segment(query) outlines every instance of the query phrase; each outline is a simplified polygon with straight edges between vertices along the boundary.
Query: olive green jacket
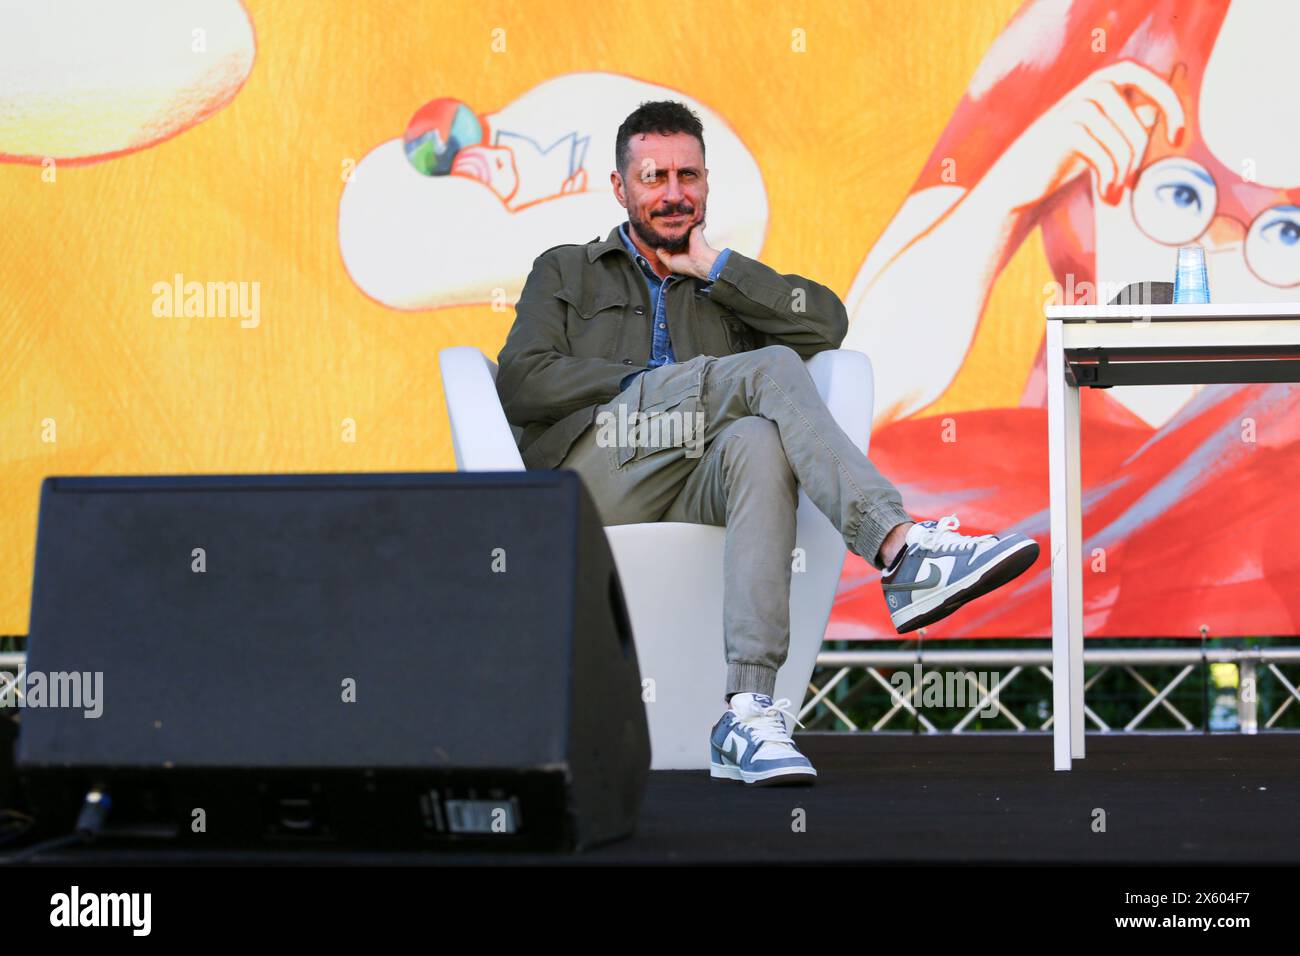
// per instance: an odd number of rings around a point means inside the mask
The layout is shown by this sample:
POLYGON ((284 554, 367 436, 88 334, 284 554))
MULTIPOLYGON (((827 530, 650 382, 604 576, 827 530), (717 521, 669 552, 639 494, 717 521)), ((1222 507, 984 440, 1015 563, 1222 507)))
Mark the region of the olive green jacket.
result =
MULTIPOLYGON (((557 468, 576 439, 594 422, 597 408, 620 393, 620 381, 630 373, 647 368, 651 349, 651 300, 644 275, 623 244, 616 226, 604 241, 555 246, 537 257, 516 307, 516 318, 498 358, 497 388, 508 422, 524 429, 519 444, 527 469, 557 468)), ((806 358, 824 350, 838 348, 847 333, 847 310, 834 291, 798 275, 783 275, 733 250, 713 286, 693 277, 684 277, 666 286, 666 312, 674 358, 681 362, 699 355, 723 356, 775 344, 784 344, 806 358)))

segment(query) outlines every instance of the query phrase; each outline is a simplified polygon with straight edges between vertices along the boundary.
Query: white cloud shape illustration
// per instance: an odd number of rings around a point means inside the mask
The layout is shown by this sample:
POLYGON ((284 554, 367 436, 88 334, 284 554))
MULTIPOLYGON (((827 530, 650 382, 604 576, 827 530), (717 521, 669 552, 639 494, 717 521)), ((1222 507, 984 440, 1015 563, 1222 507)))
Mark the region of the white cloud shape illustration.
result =
POLYGON ((685 103, 698 114, 703 124, 710 181, 706 231, 710 244, 757 257, 766 231, 769 206, 758 163, 729 126, 712 111, 680 92, 615 74, 590 72, 564 75, 537 85, 497 112, 483 116, 491 145, 511 146, 517 169, 500 171, 516 188, 508 205, 485 183, 459 175, 424 177, 407 162, 401 136, 378 145, 357 164, 343 190, 339 212, 339 245, 346 270, 365 294, 390 307, 411 310, 488 302, 500 294, 515 302, 536 256, 553 245, 603 239, 626 215, 609 184, 617 128, 643 101, 670 99, 685 103), (585 188, 559 195, 562 180, 578 164, 585 170, 585 188))
POLYGON ((251 70, 256 52, 252 24, 238 0, 0 0, 0 161, 39 162, 46 158, 88 163, 148 147, 199 123, 231 101, 251 70))

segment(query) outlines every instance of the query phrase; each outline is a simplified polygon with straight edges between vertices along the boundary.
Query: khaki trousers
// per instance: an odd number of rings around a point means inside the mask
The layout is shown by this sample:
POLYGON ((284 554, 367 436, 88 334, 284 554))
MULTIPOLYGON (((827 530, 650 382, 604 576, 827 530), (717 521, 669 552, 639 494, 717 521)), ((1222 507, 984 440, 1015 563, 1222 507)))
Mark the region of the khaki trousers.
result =
POLYGON ((777 671, 785 661, 789 640, 789 596, 796 531, 797 490, 801 487, 841 533, 848 548, 879 569, 878 553, 885 536, 897 525, 911 520, 896 489, 856 447, 827 410, 801 357, 787 346, 772 346, 724 357, 703 356, 645 371, 597 412, 596 422, 579 437, 560 466, 580 472, 605 525, 666 521, 724 525, 724 633, 728 695, 744 691, 772 695, 777 671))

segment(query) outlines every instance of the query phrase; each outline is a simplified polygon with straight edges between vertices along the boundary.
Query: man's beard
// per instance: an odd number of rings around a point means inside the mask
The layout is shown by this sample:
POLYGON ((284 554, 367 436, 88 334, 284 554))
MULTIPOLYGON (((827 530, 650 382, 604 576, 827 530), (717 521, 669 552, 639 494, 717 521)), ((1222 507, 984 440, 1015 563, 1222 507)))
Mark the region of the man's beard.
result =
MULTIPOLYGON (((650 249, 661 248, 669 254, 678 254, 687 251, 691 232, 695 225, 688 229, 678 239, 667 239, 653 230, 652 225, 641 219, 629 210, 629 222, 637 237, 650 249)), ((651 224, 655 218, 662 218, 666 215, 683 214, 693 217, 695 209, 682 202, 670 209, 663 210, 661 215, 651 216, 651 224)))

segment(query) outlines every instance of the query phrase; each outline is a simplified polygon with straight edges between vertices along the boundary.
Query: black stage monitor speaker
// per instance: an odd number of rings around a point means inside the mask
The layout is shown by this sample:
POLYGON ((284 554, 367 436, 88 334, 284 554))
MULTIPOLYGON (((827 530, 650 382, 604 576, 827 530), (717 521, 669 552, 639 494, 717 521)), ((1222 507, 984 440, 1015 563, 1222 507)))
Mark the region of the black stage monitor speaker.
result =
POLYGON ((41 675, 45 692, 23 714, 17 759, 43 831, 71 826, 90 787, 105 787, 112 801, 105 833, 170 834, 197 846, 238 845, 270 839, 322 844, 541 849, 581 848, 625 836, 633 829, 649 772, 649 744, 637 660, 616 568, 594 505, 574 471, 547 472, 95 478, 49 478, 42 487, 29 637, 28 680, 41 675))

